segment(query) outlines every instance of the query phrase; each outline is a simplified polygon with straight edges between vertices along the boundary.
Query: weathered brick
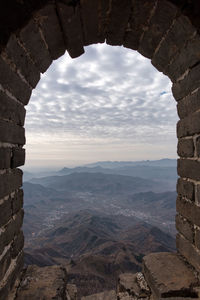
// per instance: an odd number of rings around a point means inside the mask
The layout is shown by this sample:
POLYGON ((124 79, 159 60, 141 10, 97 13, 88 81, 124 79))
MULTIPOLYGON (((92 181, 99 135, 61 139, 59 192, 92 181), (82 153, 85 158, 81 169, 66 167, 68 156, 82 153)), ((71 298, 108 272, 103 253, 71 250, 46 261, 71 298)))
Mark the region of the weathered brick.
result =
POLYGON ((19 231, 21 232, 16 236, 15 237, 12 243, 11 248, 11 257, 14 258, 20 253, 23 248, 24 244, 24 238, 23 231, 19 231))
POLYGON ((2 86, 6 89, 13 95, 21 102, 24 104, 27 104, 30 98, 31 94, 31 90, 29 86, 16 74, 4 60, 0 57, 0 70, 1 68, 0 77, 0 82, 2 86))
POLYGON ((177 169, 178 173, 179 176, 184 178, 188 178, 196 180, 200 180, 200 162, 199 162, 195 160, 183 159, 179 159, 178 161, 178 165, 177 169))
POLYGON ((24 76, 26 80, 32 87, 33 88, 35 88, 40 79, 40 73, 39 71, 29 57, 21 45, 19 44, 15 35, 11 35, 11 36, 7 44, 7 46, 5 50, 8 56, 14 63, 20 71, 23 76, 24 76))
POLYGON ((13 169, 11 172, 3 174, 0 175, 0 198, 2 198, 6 196, 22 186, 22 171, 19 169, 13 169))
POLYGON ((17 214, 17 213, 23 206, 23 191, 24 190, 20 189, 16 191, 14 195, 13 194, 11 201, 12 199, 12 208, 13 212, 12 210, 13 215, 16 214, 17 214))
POLYGON ((0 227, 1 227, 7 223, 8 223, 8 222, 12 216, 12 206, 11 197, 9 197, 9 198, 5 200, 1 200, 0 205, 0 227))
POLYGON ((191 223, 196 225, 199 226, 200 224, 200 217, 199 219, 200 211, 200 207, 195 205, 194 203, 184 199, 180 197, 177 197, 177 203, 176 201, 177 208, 177 212, 181 214, 184 218, 188 219, 191 223))
POLYGON ((122 0, 124 1, 118 0, 112 0, 112 6, 110 11, 108 24, 106 38, 106 43, 110 45, 122 45, 124 36, 125 34, 125 30, 127 26, 131 12, 131 0, 122 0))
POLYGON ((180 253, 180 254, 184 256, 189 263, 194 266, 194 267, 199 273, 200 269, 200 253, 190 242, 185 239, 182 235, 178 234, 177 237, 176 241, 177 245, 177 249, 180 253))
POLYGON ((194 155, 194 143, 192 138, 188 139, 181 139, 178 141, 178 145, 177 149, 178 148, 177 152, 180 157, 193 157, 194 155))
POLYGON ((52 60, 46 46, 44 41, 43 40, 39 31, 39 29, 35 23, 34 20, 32 20, 20 31, 19 36, 20 39, 29 53, 37 67, 40 72, 44 73, 48 68, 52 62, 52 60))
POLYGON ((140 39, 148 23, 153 9, 155 5, 155 1, 143 0, 133 0, 132 3, 132 7, 131 16, 129 21, 129 25, 126 30, 123 45, 124 47, 129 48, 136 50, 138 49, 139 45, 140 39))
POLYGON ((10 168, 11 160, 11 148, 0 148, 0 169, 6 169, 10 168))
POLYGON ((100 31, 100 19, 99 8, 100 10, 99 4, 99 0, 81 0, 80 2, 81 14, 82 22, 83 20, 84 45, 88 45, 96 43, 103 43, 105 39, 105 37, 101 36, 100 31))
POLYGON ((173 84, 172 88, 172 92, 175 99, 178 101, 183 98, 189 95, 189 94, 200 86, 200 64, 198 64, 198 65, 192 68, 189 72, 184 79, 173 84))
POLYGON ((158 50, 154 55, 152 60, 152 64, 159 70, 162 71, 166 74, 172 79, 173 77, 173 72, 169 71, 171 66, 172 68, 174 63, 176 63, 176 58, 175 58, 178 51, 183 48, 186 43, 191 37, 194 34, 195 30, 190 21, 186 16, 181 15, 174 23, 173 25, 162 42, 159 49, 158 50), (172 65, 168 66, 172 60, 174 60, 173 61, 172 65))
POLYGON ((177 8, 171 3, 167 1, 163 0, 159 0, 156 8, 155 12, 150 21, 149 27, 147 31, 145 31, 138 50, 141 54, 149 58, 152 58, 155 51, 160 42, 163 37, 163 36, 170 27, 175 17, 177 12, 177 8))
POLYGON ((196 138, 196 151, 198 156, 200 157, 200 136, 196 138))
POLYGON ((181 119, 184 118, 200 109, 200 89, 194 93, 190 95, 179 101, 178 102, 177 106, 178 114, 181 119))
POLYGON ((22 226, 23 220, 24 212, 25 211, 21 210, 10 220, 10 222, 6 224, 5 229, 0 235, 0 256, 7 245, 11 243, 11 242, 17 234, 18 235, 22 226))
POLYGON ((176 227, 177 231, 181 233, 184 237, 192 243, 193 243, 194 239, 194 226, 184 218, 180 215, 176 215, 176 227))
POLYGON ((196 112, 178 121, 177 126, 177 134, 178 138, 189 136, 200 133, 200 124, 199 120, 200 116, 200 112, 196 112))
POLYGON ((0 101, 1 105, 0 116, 1 119, 11 120, 15 123, 19 125, 24 125, 26 111, 23 105, 14 100, 7 96, 4 92, 0 91, 0 101))
POLYGON ((197 63, 200 61, 200 50, 199 52, 200 46, 200 38, 198 37, 197 37, 192 40, 189 41, 186 46, 182 49, 181 50, 179 54, 177 55, 172 64, 169 65, 168 71, 172 80, 175 81, 187 70, 192 67, 197 63))
POLYGON ((183 197, 184 197, 192 201, 194 201, 195 190, 194 189, 194 184, 192 182, 185 180, 181 178, 179 178, 177 182, 177 193, 183 197))
POLYGON ((11 255, 10 248, 5 254, 0 261, 0 281, 2 280, 11 262, 11 255))
POLYGON ((40 10, 37 13, 35 17, 36 22, 37 22, 42 30, 46 42, 48 47, 48 49, 52 59, 56 59, 65 53, 65 46, 64 39, 60 26, 58 18, 56 12, 55 8, 56 10, 55 4, 50 3, 40 10))
POLYGON ((58 2, 57 4, 59 16, 61 21, 62 27, 64 33, 64 37, 67 50, 72 58, 78 57, 84 53, 83 44, 83 35, 81 21, 80 12, 80 8, 81 7, 77 6, 74 8, 66 3, 66 4, 58 2))
POLYGON ((1 120, 0 121, 0 138, 1 142, 6 142, 16 144, 24 145, 25 143, 25 131, 23 127, 14 124, 14 123, 1 120))
POLYGON ((11 168, 14 168, 24 165, 25 161, 25 149, 21 148, 12 148, 12 155, 11 164, 11 168))

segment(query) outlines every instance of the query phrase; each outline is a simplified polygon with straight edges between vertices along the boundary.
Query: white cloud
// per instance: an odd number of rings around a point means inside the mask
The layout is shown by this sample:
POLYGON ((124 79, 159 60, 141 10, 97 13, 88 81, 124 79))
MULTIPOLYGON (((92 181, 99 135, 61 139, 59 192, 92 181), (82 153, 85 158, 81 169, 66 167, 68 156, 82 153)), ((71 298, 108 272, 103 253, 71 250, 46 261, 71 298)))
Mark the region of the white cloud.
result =
POLYGON ((27 132, 27 155, 29 159, 45 159, 45 155, 56 161, 56 154, 64 165, 64 161, 76 160, 77 156, 83 155, 82 162, 90 160, 111 159, 125 160, 130 159, 151 159, 176 156, 175 125, 177 121, 176 106, 171 93, 171 84, 168 78, 156 70, 149 61, 136 52, 122 47, 113 47, 102 44, 86 47, 84 55, 74 60, 65 55, 55 62, 43 76, 32 96, 30 103, 27 108, 26 128, 27 132), (95 148, 96 155, 90 155, 95 148), (59 158, 63 156, 63 161, 59 158), (114 153, 110 150, 115 149, 114 153))

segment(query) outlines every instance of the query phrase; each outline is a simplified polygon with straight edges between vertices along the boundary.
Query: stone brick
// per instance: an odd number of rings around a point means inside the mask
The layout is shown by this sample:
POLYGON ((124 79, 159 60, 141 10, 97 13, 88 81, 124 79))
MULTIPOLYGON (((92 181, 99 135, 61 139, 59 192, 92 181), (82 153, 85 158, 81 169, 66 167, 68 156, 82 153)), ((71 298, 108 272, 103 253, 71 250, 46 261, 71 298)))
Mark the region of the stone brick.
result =
POLYGON ((10 168, 11 160, 11 148, 0 148, 0 169, 6 169, 10 168))
POLYGON ((184 237, 192 243, 194 242, 194 228, 190 222, 189 222, 184 218, 180 215, 176 215, 176 227, 177 231, 181 233, 184 237))
POLYGON ((22 189, 19 189, 19 191, 18 189, 12 197, 12 209, 13 211, 12 210, 13 215, 17 213, 23 206, 23 196, 24 194, 22 189))
POLYGON ((199 219, 200 211, 200 207, 195 205, 194 203, 179 197, 177 197, 177 203, 176 201, 177 208, 177 212, 181 214, 184 218, 188 219, 191 223, 196 225, 199 226, 200 226, 200 217, 199 219))
POLYGON ((193 288, 198 282, 192 269, 187 266, 180 258, 176 253, 171 253, 165 252, 163 253, 151 253, 144 257, 143 262, 143 269, 145 278, 153 293, 153 299, 183 299, 184 295, 193 298, 195 295, 193 288))
POLYGON ((11 164, 11 168, 14 168, 24 165, 25 161, 25 149, 21 148, 12 148, 12 155, 11 164))
POLYGON ((195 193, 194 188, 194 184, 192 182, 185 180, 181 178, 179 178, 177 182, 177 193, 183 197, 184 197, 192 201, 194 201, 194 197, 195 193))
POLYGON ((195 245, 200 251, 200 230, 196 228, 195 231, 195 245))
POLYGON ((52 60, 46 46, 44 41, 43 40, 39 31, 39 29, 33 20, 32 20, 20 31, 19 36, 20 39, 29 53, 37 67, 40 72, 44 73, 48 68, 52 62, 52 60))
POLYGON ((52 59, 56 59, 65 53, 65 46, 64 39, 59 22, 56 12, 56 9, 55 4, 50 3, 40 10, 37 13, 35 17, 36 22, 37 22, 42 30, 46 42, 48 47, 48 49, 52 59))
POLYGON ((14 100, 7 96, 4 92, 0 91, 0 101, 1 105, 0 116, 1 119, 11 120, 15 123, 19 125, 24 125, 26 111, 23 105, 14 100))
POLYGON ((8 222, 12 216, 12 206, 11 197, 7 197, 9 198, 5 200, 2 199, 0 202, 0 227, 1 227, 7 223, 8 223, 8 222))
POLYGON ((21 251, 23 249, 24 243, 24 238, 23 231, 19 231, 21 232, 16 236, 15 237, 12 243, 11 248, 11 255, 12 259, 16 257, 21 251))
POLYGON ((11 262, 11 253, 9 248, 8 250, 0 260, 0 281, 2 280, 11 262))
POLYGON ((135 0, 133 1, 132 2, 132 7, 131 16, 129 21, 129 25, 126 30, 123 45, 124 47, 129 48, 136 50, 138 49, 139 45, 140 39, 148 23, 153 9, 155 5, 155 1, 143 0, 135 0))
POLYGON ((101 20, 99 14, 99 0, 82 0, 80 1, 81 9, 81 18, 83 23, 84 41, 84 45, 88 45, 96 43, 103 43, 105 39, 105 37, 101 36, 100 31, 100 22, 101 20))
POLYGON ((179 101, 178 102, 177 106, 178 114, 181 119, 184 118, 200 109, 200 90, 199 90, 195 92, 196 93, 190 95, 179 101))
POLYGON ((68 4, 60 3, 61 2, 57 3, 57 4, 59 16, 61 21, 62 27, 64 34, 65 42, 67 50, 72 58, 78 57, 84 53, 83 44, 83 36, 81 20, 80 13, 80 8, 81 7, 77 6, 74 8, 68 4))
POLYGON ((197 156, 200 157, 200 136, 196 138, 196 148, 197 156))
POLYGON ((125 32, 125 30, 127 26, 131 12, 131 0, 122 0, 124 1, 118 0, 112 0, 112 5, 111 9, 109 13, 109 18, 107 30, 106 39, 106 43, 110 45, 122 45, 125 32))
POLYGON ((177 82, 173 84, 172 88, 172 92, 175 99, 178 101, 183 98, 187 96, 193 91, 198 88, 199 88, 200 84, 200 64, 191 69, 189 73, 180 81, 177 82))
POLYGON ((14 63, 20 71, 23 76, 24 76, 26 80, 32 87, 33 88, 35 88, 40 79, 40 73, 25 51, 23 47, 19 44, 15 35, 11 35, 11 36, 7 44, 7 46, 5 50, 7 54, 7 55, 14 63))
POLYGON ((171 63, 168 69, 168 72, 172 81, 176 81, 185 71, 192 67, 197 63, 200 61, 200 53, 199 48, 200 50, 200 39, 197 37, 192 40, 189 41, 186 46, 182 49, 181 50, 179 54, 177 55, 172 64, 171 63))
POLYGON ((152 60, 152 64, 160 71, 162 71, 166 74, 172 79, 173 77, 173 71, 171 75, 171 73, 168 68, 173 67, 173 65, 174 61, 176 63, 176 59, 174 59, 174 58, 179 50, 183 48, 185 44, 191 37, 194 34, 195 30, 190 21, 186 16, 181 15, 174 23, 173 25, 162 42, 159 49, 158 50, 154 55, 152 60), (168 66, 173 59, 173 61, 172 65, 168 66))
POLYGON ((22 171, 19 169, 13 169, 11 172, 3 174, 0 175, 0 199, 6 196, 22 186, 22 171))
POLYGON ((193 157, 194 155, 194 143, 192 138, 188 139, 181 139, 178 141, 178 145, 177 149, 178 148, 177 152, 180 157, 193 157))
POLYGON ((1 142, 13 143, 14 144, 24 145, 25 143, 25 131, 23 127, 14 124, 14 123, 1 120, 0 121, 0 138, 1 142))
POLYGON ((177 126, 177 134, 178 138, 189 136, 200 133, 200 124, 199 120, 200 116, 200 112, 195 112, 187 117, 178 121, 177 126))
POLYGON ((160 42, 163 37, 163 36, 170 27, 175 17, 177 12, 177 8, 172 4, 167 1, 163 0, 159 0, 156 8, 155 12, 150 21, 149 28, 145 31, 138 50, 141 54, 145 56, 145 57, 152 58, 155 51, 160 42))
POLYGON ((190 242, 185 239, 182 235, 178 234, 177 237, 176 244, 177 242, 177 249, 180 253, 180 254, 184 256, 189 263, 199 272, 200 270, 200 253, 190 242))
POLYGON ((197 184, 196 187, 196 200, 195 198, 196 204, 200 206, 200 184, 197 184))
POLYGON ((0 255, 1 255, 7 245, 9 245, 16 235, 18 235, 22 226, 23 221, 24 211, 22 210, 20 210, 6 225, 4 228, 5 229, 0 235, 0 255))
POLYGON ((24 104, 27 104, 30 98, 31 94, 31 90, 29 86, 16 74, 4 60, 0 57, 0 70, 1 68, 0 77, 0 82, 2 86, 6 89, 13 95, 21 102, 24 104))
POLYGON ((179 159, 178 162, 178 169, 177 167, 178 174, 180 177, 193 179, 196 180, 200 180, 200 162, 196 161, 197 160, 179 159))

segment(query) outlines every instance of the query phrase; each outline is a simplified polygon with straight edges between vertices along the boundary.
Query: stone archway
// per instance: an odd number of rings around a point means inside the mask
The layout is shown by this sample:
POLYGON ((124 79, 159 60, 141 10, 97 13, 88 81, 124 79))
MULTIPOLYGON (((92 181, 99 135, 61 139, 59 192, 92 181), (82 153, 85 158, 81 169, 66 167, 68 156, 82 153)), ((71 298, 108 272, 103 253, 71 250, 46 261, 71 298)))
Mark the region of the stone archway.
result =
POLYGON ((0 298, 6 299, 23 265, 23 234, 21 230, 23 219, 23 210, 22 173, 17 167, 23 165, 25 160, 25 152, 23 148, 25 141, 24 123, 25 115, 24 105, 28 104, 32 90, 37 84, 40 79, 40 73, 45 72, 53 60, 63 55, 66 49, 73 59, 84 53, 84 46, 105 41, 111 45, 121 45, 138 51, 143 55, 151 59, 153 65, 169 77, 173 83, 172 91, 177 103, 178 114, 181 120, 177 123, 178 151, 180 158, 178 162, 178 172, 179 178, 177 186, 178 197, 177 202, 177 250, 199 273, 200 269, 200 163, 200 107, 199 94, 200 81, 199 77, 200 71, 200 36, 188 18, 184 16, 178 8, 169 1, 164 0, 154 1, 143 0, 107 1, 101 0, 63 1, 51 1, 42 8, 33 14, 32 18, 20 29, 11 34, 5 47, 1 50, 0 65, 0 97, 1 101, 0 116, 0 180, 0 224, 1 228, 0 237, 0 298))

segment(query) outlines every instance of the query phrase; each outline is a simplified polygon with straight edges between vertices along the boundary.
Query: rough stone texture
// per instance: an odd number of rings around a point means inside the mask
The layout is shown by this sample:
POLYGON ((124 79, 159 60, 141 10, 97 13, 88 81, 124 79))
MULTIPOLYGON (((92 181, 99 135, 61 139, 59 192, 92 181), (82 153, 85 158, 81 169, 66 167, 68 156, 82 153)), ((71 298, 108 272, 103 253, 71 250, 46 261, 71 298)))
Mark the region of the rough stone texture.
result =
POLYGON ((101 35, 101 31, 102 27, 101 21, 103 21, 100 17, 100 1, 98 0, 82 0, 80 1, 81 13, 81 17, 83 24, 83 35, 84 45, 88 45, 96 43, 103 43, 105 40, 105 35, 101 35))
POLYGON ((149 28, 145 31, 138 50, 141 54, 149 58, 153 58, 152 57, 163 36, 170 27, 176 15, 177 11, 176 7, 170 3, 164 0, 158 0, 158 3, 155 12, 150 21, 150 23, 149 28))
POLYGON ((20 189, 16 191, 15 192, 11 197, 12 201, 12 205, 13 215, 17 213, 23 206, 23 191, 24 190, 20 189))
POLYGON ((8 195, 9 194, 22 186, 22 171, 18 169, 14 169, 11 171, 0 175, 0 199, 8 195))
POLYGON ((184 197, 192 201, 194 201, 194 184, 192 182, 185 180, 181 178, 179 178, 177 182, 177 193, 183 197, 184 197))
POLYGON ((11 148, 0 148, 0 169, 6 169, 10 168, 11 158, 11 148))
POLYGON ((0 77, 0 84, 4 87, 2 88, 6 89, 13 95, 21 102, 24 104, 27 104, 31 95, 31 90, 29 86, 16 74, 4 60, 0 56, 0 70, 1 68, 0 77))
POLYGON ((196 199, 195 200, 197 205, 200 206, 200 184, 197 184, 196 187, 196 199))
POLYGON ((178 102, 177 106, 178 114, 181 119, 186 117, 200 109, 200 88, 199 90, 195 92, 196 93, 190 95, 179 101, 178 102))
POLYGON ((77 289, 76 285, 72 284, 67 284, 66 289, 66 296, 67 300, 77 300, 77 289))
MULTIPOLYGON (((196 248, 186 239, 180 234, 177 234, 176 245, 177 243, 177 248, 181 255, 183 255, 190 264, 199 272, 200 270, 200 251, 196 248)), ((181 277, 184 278, 184 276, 181 277)))
POLYGON ((64 34, 65 42, 67 50, 68 51, 70 56, 73 58, 77 57, 84 53, 83 44, 83 34, 82 30, 80 12, 80 8, 79 6, 73 7, 66 3, 62 3, 58 2, 57 4, 59 16, 61 21, 62 27, 64 34))
POLYGON ((138 298, 145 298, 150 296, 150 291, 144 278, 142 274, 143 273, 138 273, 134 274, 130 273, 124 273, 119 276, 118 282, 118 286, 117 290, 118 294, 121 293, 129 294, 127 295, 130 296, 138 298))
POLYGON ((172 88, 172 92, 175 99, 178 101, 183 98, 187 96, 196 89, 200 86, 200 64, 191 69, 187 75, 181 80, 173 84, 172 88))
POLYGON ((12 151, 11 167, 12 168, 14 168, 24 165, 25 161, 25 149, 19 148, 13 148, 12 151))
POLYGON ((195 296, 196 293, 193 290, 193 286, 197 284, 197 280, 194 275, 193 271, 179 258, 177 254, 173 253, 153 253, 155 254, 150 254, 144 257, 143 264, 143 269, 145 278, 148 284, 151 288, 155 299, 163 299, 169 297, 190 297, 195 296))
POLYGON ((19 36, 19 38, 23 44, 33 60, 37 67, 40 72, 44 73, 48 68, 52 62, 52 60, 46 46, 44 41, 39 31, 39 29, 33 20, 32 20, 20 31, 19 36))
POLYGON ((16 236, 15 236, 11 246, 11 257, 14 258, 19 254, 17 253, 20 253, 23 248, 24 244, 24 238, 23 231, 19 231, 21 232, 16 236))
POLYGON ((10 219, 12 215, 12 204, 11 197, 7 197, 7 199, 1 200, 0 203, 0 227, 1 227, 7 223, 10 219))
POLYGON ((24 106, 7 96, 4 92, 0 91, 0 104, 1 102, 0 117, 1 119, 10 120, 19 125, 23 126, 24 124, 25 118, 25 114, 26 112, 24 106))
POLYGON ((14 238, 20 231, 23 221, 24 212, 25 211, 21 210, 14 216, 13 216, 11 220, 4 226, 4 230, 0 235, 0 255, 3 253, 4 249, 7 245, 11 243, 11 242, 14 238))
POLYGON ((60 26, 56 11, 56 7, 55 4, 50 3, 40 10, 39 11, 35 16, 36 21, 39 25, 42 30, 46 42, 52 59, 56 59, 65 53, 65 46, 64 39, 60 26))
POLYGON ((160 47, 157 52, 153 55, 152 63, 158 70, 162 71, 166 74, 172 79, 174 79, 175 78, 174 73, 174 63, 176 63, 176 55, 179 50, 182 49, 186 42, 190 39, 193 34, 194 36, 195 29, 192 25, 190 21, 187 17, 181 15, 174 23, 164 39, 162 41, 160 47))
POLYGON ((116 300, 116 292, 113 290, 109 291, 106 291, 101 293, 95 294, 88 296, 82 297, 81 300, 116 300))
POLYGON ((188 139, 180 139, 178 142, 177 152, 180 157, 193 157, 194 155, 194 143, 192 138, 188 139))
POLYGON ((2 280, 5 275, 6 272, 9 267, 9 266, 11 262, 11 253, 9 248, 8 250, 3 256, 0 260, 0 281, 2 280))
POLYGON ((11 36, 6 47, 5 51, 9 59, 11 59, 20 71, 20 73, 24 76, 26 80, 32 87, 33 88, 35 88, 40 79, 40 73, 39 71, 29 57, 24 49, 19 43, 15 35, 11 35, 11 36))
POLYGON ((192 243, 194 242, 194 229, 193 225, 189 222, 188 221, 188 220, 184 218, 180 215, 176 215, 176 228, 178 232, 179 232, 187 239, 192 243))
POLYGON ((200 133, 200 124, 199 120, 200 116, 200 112, 195 112, 187 117, 178 121, 177 126, 177 134, 178 138, 189 136, 200 133))
POLYGON ((118 0, 112 0, 112 5, 111 9, 109 13, 109 18, 107 30, 106 39, 106 43, 110 45, 122 45, 123 41, 123 39, 130 15, 131 11, 131 0, 122 0, 124 1, 118 0))
POLYGON ((189 220, 192 224, 194 224, 198 226, 200 226, 200 217, 199 219, 200 211, 200 207, 195 205, 194 203, 179 197, 177 197, 177 203, 176 201, 177 208, 177 212, 178 212, 184 217, 189 220))
POLYGON ((65 299, 66 293, 66 285, 67 281, 66 274, 65 270, 60 266, 55 266, 45 267, 41 268, 37 266, 32 265, 28 266, 23 279, 17 292, 16 300, 41 300, 46 299, 48 300, 53 299, 58 300, 65 299))
POLYGON ((195 245, 200 251, 200 230, 196 228, 195 231, 195 245))
POLYGON ((25 132, 23 127, 16 125, 13 123, 1 120, 0 121, 0 141, 10 143, 24 145, 25 143, 25 132))
POLYGON ((200 162, 195 160, 183 159, 179 159, 178 162, 178 169, 177 167, 178 175, 181 177, 186 178, 190 178, 196 180, 200 180, 200 162))
POLYGON ((128 26, 127 26, 124 39, 123 46, 129 48, 136 50, 138 49, 140 40, 148 23, 149 22, 152 11, 155 5, 155 1, 143 0, 133 0, 132 3, 131 11, 131 15, 128 26))

